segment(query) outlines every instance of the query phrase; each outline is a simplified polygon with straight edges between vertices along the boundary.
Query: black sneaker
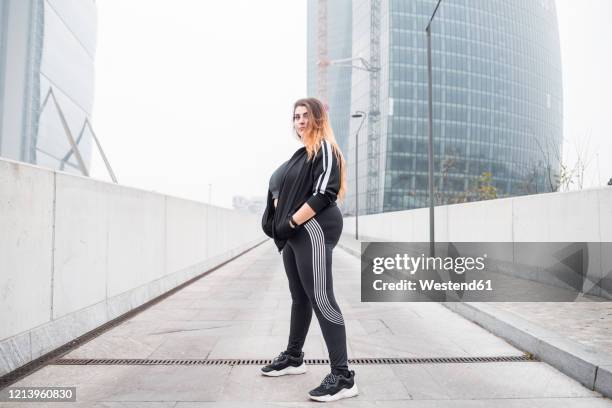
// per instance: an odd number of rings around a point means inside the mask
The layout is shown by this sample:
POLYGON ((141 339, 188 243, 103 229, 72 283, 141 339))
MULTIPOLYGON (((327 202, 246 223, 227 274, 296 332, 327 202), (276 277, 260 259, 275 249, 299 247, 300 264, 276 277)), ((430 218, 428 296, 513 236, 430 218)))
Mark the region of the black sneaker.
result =
POLYGON ((299 357, 292 357, 287 351, 283 351, 274 359, 272 363, 261 368, 262 375, 270 376, 274 377, 291 374, 302 374, 306 372, 306 366, 303 359, 304 355, 302 351, 299 357))
POLYGON ((350 370, 348 378, 342 375, 334 375, 332 372, 325 377, 320 386, 310 391, 309 394, 310 398, 314 400, 324 402, 335 401, 340 399, 352 397, 358 395, 359 392, 354 380, 355 374, 354 370, 350 370))

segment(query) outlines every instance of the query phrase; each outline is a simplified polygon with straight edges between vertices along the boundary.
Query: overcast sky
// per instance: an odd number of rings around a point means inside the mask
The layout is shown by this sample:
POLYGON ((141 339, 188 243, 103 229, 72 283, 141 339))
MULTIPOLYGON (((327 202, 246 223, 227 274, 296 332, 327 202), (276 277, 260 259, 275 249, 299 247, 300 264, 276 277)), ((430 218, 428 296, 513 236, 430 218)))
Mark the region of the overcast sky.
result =
MULTIPOLYGON (((96 56, 96 93, 93 118, 96 131, 121 184, 207 202, 211 185, 212 204, 231 207, 233 195, 261 196, 266 193, 269 174, 301 145, 291 135, 291 104, 306 93, 306 0, 283 0, 212 2, 197 0, 98 0, 98 46, 96 56)), ((612 126, 610 121, 612 102, 612 55, 609 40, 612 36, 612 0, 557 0, 563 64, 565 157, 572 163, 576 145, 584 147, 586 136, 590 137, 591 168, 586 178, 587 186, 612 178, 612 126)), ((102 177, 102 169, 94 164, 94 176, 102 177)))

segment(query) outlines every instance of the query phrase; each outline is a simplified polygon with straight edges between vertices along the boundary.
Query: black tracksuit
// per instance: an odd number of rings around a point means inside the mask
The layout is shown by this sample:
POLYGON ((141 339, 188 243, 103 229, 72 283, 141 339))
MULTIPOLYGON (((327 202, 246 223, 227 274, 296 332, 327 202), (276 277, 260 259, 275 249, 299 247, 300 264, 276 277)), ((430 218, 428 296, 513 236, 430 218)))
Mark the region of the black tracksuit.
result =
POLYGON ((329 353, 332 372, 337 373, 347 370, 346 335, 343 316, 334 296, 332 276, 332 252, 340 237, 343 226, 342 215, 335 202, 340 183, 340 170, 337 157, 333 154, 331 144, 324 139, 313 160, 308 161, 305 147, 298 149, 289 161, 280 166, 271 177, 267 206, 262 219, 262 226, 267 235, 274 238, 277 248, 281 251, 292 299, 291 321, 289 339, 287 350, 296 354, 302 350, 311 320, 313 307, 317 316, 329 353), (295 230, 288 228, 288 219, 306 202, 317 214, 295 230), (278 198, 277 208, 273 204, 273 198, 278 198))

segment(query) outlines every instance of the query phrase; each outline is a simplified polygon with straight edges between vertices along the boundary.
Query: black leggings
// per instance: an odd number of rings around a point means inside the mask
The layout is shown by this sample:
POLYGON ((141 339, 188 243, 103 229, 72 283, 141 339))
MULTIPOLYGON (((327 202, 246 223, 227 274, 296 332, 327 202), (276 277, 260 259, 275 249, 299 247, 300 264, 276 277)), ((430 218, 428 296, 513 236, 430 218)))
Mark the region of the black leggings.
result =
POLYGON ((332 252, 340 237, 343 226, 342 214, 337 206, 332 205, 308 220, 292 238, 288 240, 282 251, 284 266, 288 278, 292 301, 290 332, 287 350, 294 353, 301 353, 311 321, 313 306, 328 349, 332 372, 337 373, 347 370, 346 334, 343 316, 334 296, 332 277, 332 252))

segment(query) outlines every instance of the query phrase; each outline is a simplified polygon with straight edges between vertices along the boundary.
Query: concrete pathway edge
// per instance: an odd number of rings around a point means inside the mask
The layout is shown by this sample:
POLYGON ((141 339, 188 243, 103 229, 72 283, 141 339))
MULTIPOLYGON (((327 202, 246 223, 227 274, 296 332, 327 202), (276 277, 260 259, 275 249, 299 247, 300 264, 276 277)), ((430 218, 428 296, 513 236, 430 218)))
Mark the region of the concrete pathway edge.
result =
POLYGON ((590 389, 598 392, 607 397, 612 398, 612 356, 561 336, 549 330, 541 328, 526 320, 512 313, 498 310, 488 310, 487 305, 483 304, 452 302, 443 302, 442 305, 484 328, 490 332, 506 340, 514 346, 532 354, 536 358, 549 364, 590 389))
MULTIPOLYGON (((479 302, 440 302, 443 306, 457 313, 507 341, 514 346, 531 354, 536 358, 551 365, 563 373, 576 380, 588 388, 598 392, 608 398, 612 398, 612 356, 608 354, 566 338, 552 331, 540 327, 512 313, 495 309, 485 303, 479 302)), ((360 257, 360 252, 339 242, 338 246, 353 256, 360 257)))

